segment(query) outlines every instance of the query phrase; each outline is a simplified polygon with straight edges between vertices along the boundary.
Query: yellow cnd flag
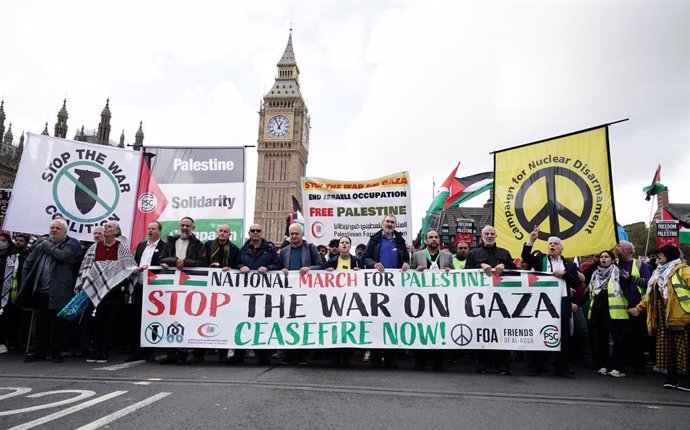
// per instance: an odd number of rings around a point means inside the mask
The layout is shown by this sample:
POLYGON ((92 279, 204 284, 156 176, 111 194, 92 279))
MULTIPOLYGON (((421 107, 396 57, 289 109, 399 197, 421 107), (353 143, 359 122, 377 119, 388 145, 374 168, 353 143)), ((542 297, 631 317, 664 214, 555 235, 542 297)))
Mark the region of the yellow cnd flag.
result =
POLYGON ((551 235, 563 239, 565 256, 575 257, 612 249, 616 243, 616 227, 608 144, 608 129, 606 125, 595 128, 495 152, 494 157, 495 190, 494 219, 498 245, 508 249, 512 255, 520 255, 523 247, 535 225, 540 228, 539 237, 534 249, 545 250, 545 243, 551 235))

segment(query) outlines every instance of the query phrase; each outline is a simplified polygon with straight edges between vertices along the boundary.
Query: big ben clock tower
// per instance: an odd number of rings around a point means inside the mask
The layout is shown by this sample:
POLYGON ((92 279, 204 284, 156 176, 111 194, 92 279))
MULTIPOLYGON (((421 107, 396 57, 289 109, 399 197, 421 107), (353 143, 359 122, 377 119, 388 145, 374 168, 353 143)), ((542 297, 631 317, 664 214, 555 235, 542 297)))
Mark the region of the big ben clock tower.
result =
POLYGON ((305 176, 308 152, 310 120, 308 110, 300 91, 299 78, 299 70, 295 58, 292 41, 292 33, 290 33, 286 48, 277 66, 275 81, 270 91, 264 96, 260 112, 258 139, 258 160, 254 222, 262 225, 265 239, 279 245, 285 237, 286 218, 292 210, 292 194, 301 202, 301 191, 300 178, 305 176))

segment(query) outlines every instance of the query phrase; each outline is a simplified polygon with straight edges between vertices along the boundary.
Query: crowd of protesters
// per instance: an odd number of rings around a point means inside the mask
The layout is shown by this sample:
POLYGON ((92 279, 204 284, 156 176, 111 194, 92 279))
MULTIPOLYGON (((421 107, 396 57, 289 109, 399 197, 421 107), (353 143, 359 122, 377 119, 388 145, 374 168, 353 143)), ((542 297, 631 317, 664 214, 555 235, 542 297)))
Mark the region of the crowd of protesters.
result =
MULTIPOLYGON (((219 225, 216 238, 203 244, 194 234, 194 220, 190 217, 181 218, 177 235, 162 239, 162 225, 154 221, 147 226, 148 239, 138 245, 132 256, 115 220, 94 231, 94 242, 79 242, 68 236, 68 225, 62 218, 51 221, 48 234, 37 238, 30 246, 30 235, 0 233, 0 279, 4 279, 0 304, 0 354, 8 353, 8 347, 26 351, 25 362, 48 360, 61 363, 66 357, 83 357, 88 362, 107 363, 110 359, 109 351, 116 346, 130 346, 129 360, 157 361, 154 349, 139 347, 144 276, 148 267, 178 268, 209 267, 264 273, 275 270, 307 272, 311 270, 447 270, 480 269, 490 276, 517 269, 547 272, 564 280, 567 289, 561 302, 561 349, 558 353, 538 352, 519 353, 502 350, 459 351, 415 350, 413 370, 423 371, 429 363, 434 371, 444 371, 444 362, 461 360, 474 361, 478 373, 494 372, 509 376, 512 361, 525 359, 529 377, 544 374, 552 364, 556 377, 575 378, 570 363, 577 362, 603 376, 624 378, 628 367, 637 375, 645 375, 647 365, 666 376, 664 387, 690 391, 690 286, 690 270, 678 248, 670 245, 650 252, 645 262, 635 257, 634 244, 622 240, 613 250, 602 250, 580 265, 564 257, 564 245, 559 237, 541 237, 547 244, 546 253, 531 250, 541 233, 535 226, 518 260, 499 244, 495 228, 484 226, 478 246, 459 242, 454 253, 441 245, 437 230, 426 231, 422 250, 414 249, 396 229, 396 216, 388 215, 382 220, 381 229, 370 237, 367 245, 358 245, 352 254, 350 237, 333 238, 326 247, 305 242, 301 224, 290 225, 286 240, 279 246, 264 240, 261 225, 250 225, 248 239, 240 249, 232 243, 230 225, 219 225), (74 323, 57 315, 87 283, 106 287, 88 290, 92 303, 74 323)), ((218 350, 218 361, 241 366, 250 355, 257 356, 259 365, 269 365, 273 359, 288 365, 307 365, 310 357, 329 356, 337 366, 350 366, 354 356, 373 367, 398 368, 399 358, 408 352, 389 349, 359 350, 344 348, 322 351, 294 350, 276 351, 218 350)), ((183 364, 204 361, 210 350, 165 349, 161 364, 183 364)))

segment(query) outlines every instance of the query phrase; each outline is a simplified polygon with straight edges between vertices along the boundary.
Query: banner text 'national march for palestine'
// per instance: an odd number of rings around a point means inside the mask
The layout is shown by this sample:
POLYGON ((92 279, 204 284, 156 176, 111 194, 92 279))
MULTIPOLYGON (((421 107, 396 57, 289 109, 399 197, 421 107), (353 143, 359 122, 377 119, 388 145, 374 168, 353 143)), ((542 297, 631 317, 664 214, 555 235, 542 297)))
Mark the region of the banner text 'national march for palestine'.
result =
POLYGON ((560 350, 560 305, 565 286, 562 280, 551 275, 532 272, 512 272, 511 276, 488 277, 481 270, 445 271, 329 271, 290 272, 287 276, 279 271, 264 274, 205 268, 178 270, 150 268, 144 289, 141 345, 147 347, 233 348, 256 349, 339 348, 469 349, 560 350))

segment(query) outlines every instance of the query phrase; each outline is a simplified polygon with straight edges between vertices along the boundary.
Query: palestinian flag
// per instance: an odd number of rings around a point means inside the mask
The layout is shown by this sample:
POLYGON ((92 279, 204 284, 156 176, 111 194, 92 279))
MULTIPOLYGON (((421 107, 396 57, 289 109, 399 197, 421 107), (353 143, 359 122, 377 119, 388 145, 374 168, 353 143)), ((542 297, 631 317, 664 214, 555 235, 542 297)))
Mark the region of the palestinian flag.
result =
POLYGON ((460 178, 456 177, 456 173, 460 164, 459 162, 441 186, 438 193, 432 202, 423 221, 421 233, 421 240, 423 241, 425 237, 431 213, 445 210, 451 207, 455 207, 493 187, 493 172, 487 172, 460 178))
POLYGON ((185 269, 179 272, 179 286, 189 286, 204 287, 208 286, 208 278, 209 272, 208 270, 190 269, 185 269))
POLYGON ((292 194, 292 211, 286 219, 286 223, 285 236, 289 238, 289 226, 294 223, 300 224, 304 228, 304 217, 302 213, 302 209, 296 197, 292 194))
POLYGON ((148 269, 147 274, 148 285, 175 285, 175 270, 153 269, 148 269))
POLYGON ((136 250, 137 245, 146 238, 148 224, 153 221, 157 221, 167 206, 168 201, 151 172, 150 167, 151 159, 150 154, 142 153, 142 157, 139 182, 137 193, 137 199, 134 214, 134 220, 130 245, 132 251, 136 250))
POLYGON ((494 184, 493 172, 486 172, 460 178, 454 177, 454 181, 449 190, 449 194, 444 204, 444 211, 449 208, 458 206, 462 203, 475 197, 492 188, 494 184))
POLYGON ((679 239, 681 244, 690 244, 690 228, 681 228, 679 232, 679 239))
POLYGON ((651 185, 643 188, 643 190, 646 194, 645 200, 648 201, 651 199, 651 196, 656 195, 662 192, 667 190, 667 187, 660 183, 660 164, 659 164, 656 171, 652 181, 651 185))

